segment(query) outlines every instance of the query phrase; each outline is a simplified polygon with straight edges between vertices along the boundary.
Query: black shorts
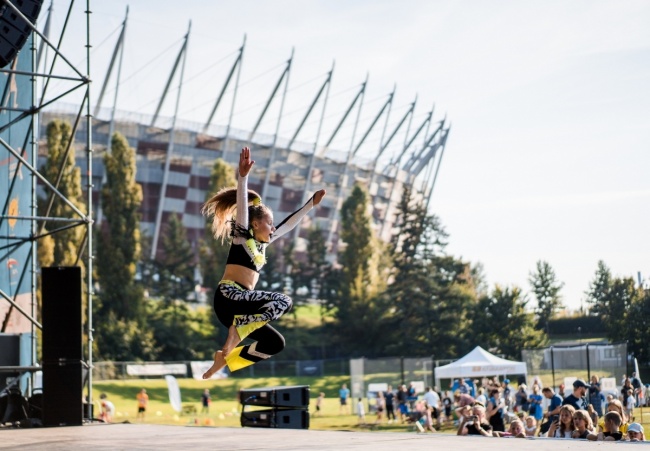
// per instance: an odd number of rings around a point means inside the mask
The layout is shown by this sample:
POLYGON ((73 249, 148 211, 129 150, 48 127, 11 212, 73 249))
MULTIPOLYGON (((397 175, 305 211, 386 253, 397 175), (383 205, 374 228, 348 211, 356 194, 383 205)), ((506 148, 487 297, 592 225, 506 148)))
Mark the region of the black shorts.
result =
POLYGON ((340 398, 340 405, 347 405, 347 398, 340 398))
POLYGON ((146 408, 144 407, 138 407, 138 413, 145 412, 146 408))

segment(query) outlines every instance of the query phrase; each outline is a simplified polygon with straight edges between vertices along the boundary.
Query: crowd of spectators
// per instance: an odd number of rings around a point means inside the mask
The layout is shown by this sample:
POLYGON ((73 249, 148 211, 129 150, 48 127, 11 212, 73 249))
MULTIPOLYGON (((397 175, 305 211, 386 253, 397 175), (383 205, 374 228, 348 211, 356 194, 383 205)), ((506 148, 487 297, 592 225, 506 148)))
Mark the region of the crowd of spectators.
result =
POLYGON ((612 441, 645 441, 644 429, 640 421, 636 422, 635 407, 650 405, 650 386, 643 386, 634 373, 630 378, 624 377, 620 393, 603 393, 598 376, 592 376, 589 383, 577 378, 569 388, 561 384, 556 391, 553 387, 543 386, 540 379, 534 379, 530 388, 524 382, 513 388, 508 379, 453 380, 449 391, 441 391, 436 387, 427 387, 424 393, 417 393, 413 385, 401 385, 395 392, 389 385, 387 391, 377 395, 377 422, 388 421, 397 421, 416 424, 418 430, 436 432, 435 428, 447 424, 457 428, 457 435, 478 435, 493 437, 512 437, 517 438, 536 437, 612 441))

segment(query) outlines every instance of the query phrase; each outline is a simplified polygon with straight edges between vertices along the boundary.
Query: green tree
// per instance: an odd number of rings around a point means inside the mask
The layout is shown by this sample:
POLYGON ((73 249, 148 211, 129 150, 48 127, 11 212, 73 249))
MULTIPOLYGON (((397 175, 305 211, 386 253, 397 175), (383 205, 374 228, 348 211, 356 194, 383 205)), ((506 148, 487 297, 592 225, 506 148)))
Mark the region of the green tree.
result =
POLYGON ((196 266, 194 253, 180 218, 176 213, 172 213, 164 226, 165 232, 161 234, 162 238, 162 256, 156 260, 159 279, 157 283, 158 294, 167 301, 178 300, 186 301, 189 294, 194 292, 195 282, 194 272, 196 266))
POLYGON ((154 338, 153 330, 141 320, 120 318, 114 311, 107 311, 103 316, 95 318, 95 323, 98 327, 96 337, 97 346, 96 359, 108 361, 138 361, 157 360, 159 351, 154 338))
POLYGON ((187 303, 177 300, 169 302, 163 302, 152 300, 147 305, 147 315, 153 330, 154 339, 158 349, 157 360, 168 361, 211 359, 215 346, 214 337, 216 333, 208 317, 214 315, 210 309, 203 308, 191 309, 187 303))
POLYGON ((529 283, 531 284, 532 290, 537 302, 536 311, 538 322, 538 327, 543 329, 549 334, 548 324, 562 306, 562 301, 560 292, 564 284, 558 281, 555 272, 549 263, 540 260, 536 264, 536 271, 529 274, 529 283))
POLYGON ((598 316, 607 312, 607 298, 611 289, 612 283, 612 275, 610 270, 604 262, 605 261, 600 260, 597 265, 597 269, 595 273, 594 278, 589 285, 589 289, 586 293, 587 297, 587 302, 590 306, 589 313, 592 315, 598 316))
POLYGON ((650 290, 645 290, 637 287, 636 294, 628 311, 626 316, 628 323, 629 334, 628 343, 629 350, 642 362, 646 364, 650 363, 650 344, 648 340, 650 336, 650 290))
POLYGON ((343 251, 339 253, 340 270, 330 274, 338 281, 327 284, 330 291, 327 296, 337 321, 334 327, 339 346, 351 353, 370 355, 380 352, 385 335, 382 325, 382 316, 387 313, 386 309, 376 304, 379 295, 386 289, 386 277, 382 257, 386 252, 386 248, 373 235, 369 210, 369 194, 357 183, 342 207, 340 237, 345 244, 343 251))
MULTIPOLYGON (((213 237, 210 222, 206 222, 205 237, 199 244, 199 260, 203 281, 203 285, 210 290, 214 290, 221 279, 224 272, 229 248, 229 243, 223 243, 213 237)), ((236 186, 237 182, 234 168, 219 157, 215 162, 212 168, 210 179, 209 189, 206 195, 206 201, 215 193, 225 187, 236 186)))
POLYGON ((391 250, 393 266, 392 282, 388 287, 384 296, 384 303, 392 313, 386 328, 393 335, 386 347, 387 354, 418 355, 456 355, 464 346, 464 338, 469 306, 475 303, 476 295, 468 265, 443 253, 448 236, 436 216, 428 215, 423 204, 413 201, 410 190, 406 190, 399 206, 396 225, 398 231, 391 239, 391 250), (455 327, 448 327, 451 322, 455 327))
POLYGON ((309 290, 307 297, 320 300, 321 306, 324 306, 324 295, 325 279, 331 270, 331 265, 327 260, 327 249, 326 236, 323 230, 316 228, 309 229, 307 239, 306 262, 301 265, 301 270, 299 273, 296 284, 309 290))
POLYGON ((604 299, 604 304, 601 309, 601 313, 606 327, 608 339, 615 342, 627 341, 634 335, 630 328, 631 312, 634 306, 641 297, 639 291, 635 286, 635 282, 633 278, 614 278, 607 294, 604 299))
MULTIPOLYGON (((44 177, 57 188, 60 193, 81 212, 85 214, 85 203, 82 199, 83 194, 80 169, 76 166, 72 132, 70 124, 64 121, 54 120, 48 124, 46 134, 48 157, 41 171, 44 177), (69 153, 65 153, 69 147, 69 153)), ((54 241, 51 257, 47 255, 39 255, 43 262, 48 261, 57 266, 83 266, 80 256, 83 238, 85 232, 84 227, 76 226, 59 230, 53 235, 54 241)), ((59 197, 54 194, 49 216, 59 218, 75 218, 80 219, 70 206, 59 197)), ((50 200, 40 199, 38 209, 41 216, 45 215, 50 200)), ((59 226, 55 223, 51 223, 48 229, 53 232, 59 226)))
POLYGON ((97 254, 100 264, 96 267, 98 278, 101 288, 100 295, 102 306, 100 313, 114 312, 118 318, 126 320, 133 319, 140 321, 143 315, 143 289, 135 283, 136 266, 140 258, 141 245, 140 240, 140 220, 138 211, 142 202, 142 191, 140 185, 136 183, 136 158, 134 149, 130 148, 123 135, 116 133, 112 137, 111 152, 104 155, 104 163, 106 174, 106 182, 102 189, 101 195, 104 223, 100 225, 97 243, 97 254))
POLYGON ((522 294, 522 290, 514 285, 512 288, 496 285, 490 294, 479 299, 477 307, 472 312, 472 318, 473 342, 478 343, 483 347, 495 353, 502 354, 509 358, 518 359, 523 348, 537 348, 544 345, 547 341, 545 333, 535 328, 535 320, 533 314, 526 312, 527 301, 522 294))

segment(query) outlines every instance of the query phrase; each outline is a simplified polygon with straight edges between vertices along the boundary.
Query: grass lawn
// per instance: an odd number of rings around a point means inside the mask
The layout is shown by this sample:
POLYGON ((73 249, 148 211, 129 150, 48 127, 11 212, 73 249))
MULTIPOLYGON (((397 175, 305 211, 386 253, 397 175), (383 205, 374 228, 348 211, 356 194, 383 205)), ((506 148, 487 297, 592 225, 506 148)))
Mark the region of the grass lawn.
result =
MULTIPOLYGON (((344 414, 339 412, 338 390, 342 383, 349 383, 349 378, 342 376, 320 378, 230 378, 205 382, 192 379, 177 379, 181 392, 183 406, 193 405, 196 409, 196 414, 181 414, 174 411, 169 401, 167 385, 164 379, 153 379, 98 381, 93 384, 93 398, 95 402, 95 412, 99 412, 98 402, 100 393, 106 393, 109 400, 115 404, 116 412, 113 422, 138 422, 136 394, 144 387, 149 395, 149 404, 144 422, 152 424, 191 425, 215 427, 240 427, 241 405, 237 399, 237 392, 243 388, 267 387, 287 385, 310 385, 310 429, 321 430, 373 430, 403 432, 415 431, 415 426, 397 423, 387 424, 385 418, 381 424, 375 424, 376 414, 366 415, 366 425, 360 425, 357 416, 353 414, 344 414), (208 415, 201 413, 201 394, 206 387, 210 390, 212 401, 208 415), (316 399, 321 391, 326 395, 321 413, 314 417, 316 399)), ((443 432, 455 431, 452 426, 442 428, 443 432)))
MULTIPOLYGON (((338 389, 342 383, 350 383, 347 376, 313 377, 293 378, 230 378, 205 382, 192 379, 177 379, 181 392, 183 406, 195 406, 196 414, 182 414, 174 411, 169 401, 167 385, 164 379, 153 379, 98 381, 93 384, 96 417, 99 411, 98 402, 100 393, 106 393, 109 399, 115 404, 116 412, 113 422, 138 422, 136 396, 141 388, 145 388, 149 396, 149 404, 144 422, 149 424, 190 425, 205 427, 240 427, 241 406, 237 398, 238 391, 243 388, 301 385, 310 385, 310 429, 319 430, 337 430, 407 432, 415 432, 415 426, 398 423, 387 424, 385 418, 381 424, 375 424, 376 414, 367 414, 365 425, 360 425, 356 415, 339 412, 338 389), (202 414, 200 398, 205 387, 210 390, 212 401, 209 413, 202 414), (314 416, 315 400, 321 391, 326 395, 321 415, 314 416)), ((643 423, 646 430, 650 429, 650 407, 635 409, 635 420, 643 423)), ((445 425, 437 430, 443 433, 455 433, 456 429, 450 425, 445 425)))

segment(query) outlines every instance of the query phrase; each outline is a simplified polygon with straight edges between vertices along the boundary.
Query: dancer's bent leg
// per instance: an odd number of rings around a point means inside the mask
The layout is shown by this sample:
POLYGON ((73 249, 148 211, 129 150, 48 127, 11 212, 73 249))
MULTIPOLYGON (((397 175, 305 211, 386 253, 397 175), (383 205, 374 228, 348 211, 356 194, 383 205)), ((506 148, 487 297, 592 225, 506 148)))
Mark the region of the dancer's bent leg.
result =
POLYGON ((232 352, 225 357, 225 361, 230 371, 235 371, 253 364, 259 361, 267 359, 283 350, 285 346, 285 341, 283 336, 275 329, 268 324, 250 333, 249 337, 257 341, 252 344, 245 346, 236 347, 232 352))
POLYGON ((280 334, 268 326, 275 334, 266 332, 255 333, 259 330, 265 329, 269 322, 278 319, 292 307, 292 299, 281 293, 247 290, 235 282, 229 281, 221 281, 215 294, 214 305, 215 311, 221 323, 228 327, 228 336, 222 350, 222 356, 215 353, 215 366, 223 367, 220 358, 223 357, 231 371, 245 367, 259 360, 267 358, 281 351, 284 346, 284 340, 280 334), (247 346, 237 346, 248 336, 262 342, 247 346), (276 333, 279 338, 274 337, 276 333), (267 339, 270 345, 266 344, 267 339))

